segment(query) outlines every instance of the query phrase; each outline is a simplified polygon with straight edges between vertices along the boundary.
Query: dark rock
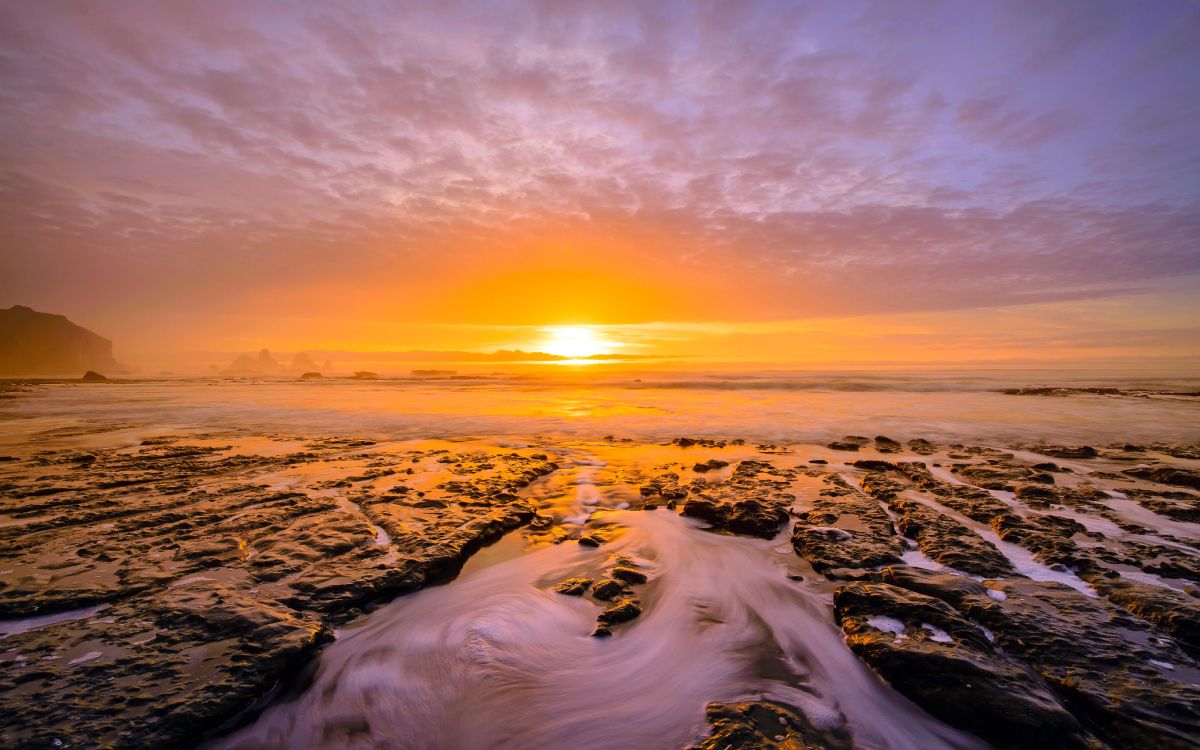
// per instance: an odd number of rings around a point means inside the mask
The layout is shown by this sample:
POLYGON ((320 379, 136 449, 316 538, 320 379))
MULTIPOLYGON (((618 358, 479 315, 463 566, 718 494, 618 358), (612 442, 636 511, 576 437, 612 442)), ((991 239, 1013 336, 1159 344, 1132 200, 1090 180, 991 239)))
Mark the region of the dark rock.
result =
POLYGON ((353 374, 352 379, 359 380, 375 380, 379 377, 377 373, 369 371, 357 371, 353 374))
POLYGON ((846 584, 835 591, 835 617, 846 633, 848 646, 902 693, 935 716, 956 727, 978 734, 999 748, 1057 747, 1085 747, 1084 732, 1075 718, 1032 670, 996 651, 983 632, 942 600, 886 584, 859 583, 846 584), (902 635, 887 631, 895 622, 904 628, 902 635))
POLYGON ((625 581, 614 578, 605 578, 595 583, 592 589, 592 595, 597 599, 603 601, 611 601, 621 597, 630 596, 632 592, 625 581))
POLYGON ((674 472, 668 472, 655 477, 640 488, 640 492, 643 497, 660 496, 667 500, 675 500, 687 497, 688 489, 679 484, 679 475, 674 472))
POLYGON ((1091 580, 1097 590, 1106 598, 1140 618, 1153 624, 1159 629, 1175 638, 1194 657, 1200 657, 1200 600, 1178 591, 1133 581, 1098 577, 1091 580))
POLYGON ((322 373, 315 371, 310 371, 308 372, 304 372, 300 377, 301 380, 308 380, 323 379, 324 377, 322 373))
POLYGON ((888 504, 900 517, 897 525, 902 534, 916 541, 921 551, 942 565, 970 574, 993 578, 1015 576, 1016 572, 1007 558, 992 544, 967 527, 926 504, 901 494, 904 487, 880 474, 868 474, 863 480, 863 488, 874 497, 888 504))
POLYGON ((552 590, 558 593, 571 596, 582 596, 592 585, 594 579, 583 577, 577 577, 567 579, 554 586, 552 590))
POLYGON ((885 471, 896 468, 893 463, 886 461, 874 459, 859 459, 850 463, 853 467, 869 471, 885 471))
POLYGON ((1085 445, 1081 446, 1038 446, 1033 448, 1034 451, 1042 454, 1065 459, 1091 459, 1099 456, 1098 450, 1090 446, 1085 445))
POLYGON ((777 490, 780 484, 787 486, 787 481, 781 482, 771 476, 776 470, 768 462, 746 460, 739 463, 729 479, 707 491, 691 496, 683 507, 682 514, 701 519, 718 529, 732 533, 752 535, 767 538, 774 536, 788 519, 788 510, 795 497, 777 490))
POLYGON ((930 455, 936 452, 936 447, 930 442, 924 439, 918 438, 908 440, 907 445, 909 450, 920 455, 930 455))
POLYGON ((857 443, 841 441, 834 441, 826 445, 827 447, 833 450, 848 451, 858 451, 860 447, 857 443))
POLYGON ((899 442, 885 436, 880 435, 875 437, 874 441, 876 450, 882 453, 901 453, 902 447, 899 442))
POLYGON ((646 583, 648 579, 646 574, 640 570, 627 566, 618 566, 611 569, 608 573, 611 577, 629 584, 641 584, 646 583))
POLYGON ((84 382, 101 382, 108 381, 109 378, 95 371, 89 370, 80 378, 84 382))
POLYGON ((642 612, 642 607, 635 597, 624 597, 612 603, 597 616, 597 622, 600 627, 607 628, 630 621, 638 617, 642 612))
POLYGON ((706 708, 706 718, 712 729, 711 734, 697 745, 691 750, 850 750, 853 744, 844 733, 822 732, 811 725, 801 712, 777 703, 764 701, 728 704, 710 703, 706 708))
POLYGON ((741 498, 729 500, 718 499, 704 494, 691 496, 681 511, 684 515, 701 519, 720 529, 739 534, 744 534, 769 538, 775 535, 788 518, 787 511, 777 503, 765 502, 755 498, 741 498))
POLYGON ((1200 489, 1200 472, 1194 470, 1163 466, 1157 467, 1141 467, 1123 470, 1124 474, 1134 477, 1164 484, 1200 489))
POLYGON ((830 486, 814 503, 812 510, 798 519, 793 534, 792 542, 795 549, 810 562, 817 571, 827 575, 831 569, 840 568, 854 569, 879 567, 899 562, 904 545, 895 534, 891 520, 875 500, 859 493, 848 485, 840 477, 832 476, 825 480, 830 486))
MULTIPOLYGON (((1019 579, 991 583, 997 597, 952 590, 952 598, 946 599, 962 614, 990 629, 1006 654, 1031 666, 1082 723, 1114 747, 1131 748, 1153 747, 1174 748, 1194 747, 1194 738, 1200 735, 1200 686, 1189 684, 1173 670, 1157 667, 1151 661, 1173 665, 1177 669, 1196 669, 1196 664, 1173 641, 1156 637, 1149 625, 1102 599, 1090 598, 1069 587, 1055 583, 1019 579)), ((894 576, 892 582, 906 586, 905 577, 894 576)))
POLYGON ((711 459, 706 462, 698 462, 693 467, 693 471, 700 472, 702 473, 728 466, 728 462, 718 459, 711 459))

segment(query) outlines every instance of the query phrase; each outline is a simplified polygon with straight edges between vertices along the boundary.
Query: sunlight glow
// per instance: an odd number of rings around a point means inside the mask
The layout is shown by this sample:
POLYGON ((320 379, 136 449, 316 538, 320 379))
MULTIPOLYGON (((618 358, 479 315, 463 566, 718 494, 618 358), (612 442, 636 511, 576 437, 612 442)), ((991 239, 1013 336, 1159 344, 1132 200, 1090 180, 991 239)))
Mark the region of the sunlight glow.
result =
POLYGON ((553 326, 542 329, 547 337, 536 347, 541 351, 563 357, 580 358, 603 354, 609 354, 618 346, 613 342, 603 339, 595 327, 584 325, 572 325, 570 326, 553 326))

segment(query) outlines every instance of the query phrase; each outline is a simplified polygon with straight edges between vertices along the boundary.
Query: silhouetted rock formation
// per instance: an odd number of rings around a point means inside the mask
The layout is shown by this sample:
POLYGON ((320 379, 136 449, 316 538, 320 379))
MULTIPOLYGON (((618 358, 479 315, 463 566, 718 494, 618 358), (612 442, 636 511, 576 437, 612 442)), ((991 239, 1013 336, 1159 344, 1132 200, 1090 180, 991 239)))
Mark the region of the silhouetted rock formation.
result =
POLYGON ((64 316, 34 311, 27 306, 16 305, 5 310, 0 310, 0 376, 64 376, 77 377, 81 371, 113 372, 123 370, 122 366, 112 358, 112 342, 73 323, 64 316))
POLYGON ((81 380, 85 382, 101 382, 109 380, 105 375, 89 370, 82 376, 81 380))
POLYGON ((309 356, 307 352, 297 352, 294 356, 289 369, 294 372, 310 372, 319 370, 317 363, 309 356))
POLYGON ((269 350, 263 348, 255 358, 249 355, 240 355, 228 366, 222 370, 222 374, 231 375, 250 375, 273 374, 281 371, 281 366, 272 356, 269 350))

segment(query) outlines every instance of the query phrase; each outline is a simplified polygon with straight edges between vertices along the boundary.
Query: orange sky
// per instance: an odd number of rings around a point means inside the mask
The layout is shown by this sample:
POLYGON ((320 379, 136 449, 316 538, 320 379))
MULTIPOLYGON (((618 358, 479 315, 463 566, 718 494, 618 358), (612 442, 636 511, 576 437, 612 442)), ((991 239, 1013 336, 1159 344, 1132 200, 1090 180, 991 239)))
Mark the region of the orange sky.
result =
POLYGON ((231 2, 17 3, 0 6, 0 47, 6 51, 0 117, 0 303, 63 314, 115 341, 117 357, 145 371, 217 364, 231 353, 257 350, 470 351, 547 348, 547 326, 591 325, 614 353, 686 362, 839 363, 1181 361, 1200 359, 1200 139, 1189 103, 1200 85, 1200 17, 1188 3, 1050 5, 1029 14, 1016 6, 950 3, 906 10, 891 3, 601 3, 448 2, 435 13, 413 4, 356 6, 333 14, 300 5, 262 10, 231 2))

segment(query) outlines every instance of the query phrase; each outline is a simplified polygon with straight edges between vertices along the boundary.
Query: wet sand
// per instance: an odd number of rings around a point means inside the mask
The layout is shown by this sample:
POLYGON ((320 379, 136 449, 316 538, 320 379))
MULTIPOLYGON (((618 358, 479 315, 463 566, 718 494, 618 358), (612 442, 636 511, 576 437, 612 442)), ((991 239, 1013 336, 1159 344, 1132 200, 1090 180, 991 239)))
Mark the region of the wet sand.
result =
POLYGON ((503 384, 180 382, 20 386, 0 402, 0 715, 3 746, 223 747, 785 747, 936 748, 1041 747, 1192 747, 1200 733, 1200 471, 1195 398, 1162 394, 1006 395, 995 389, 845 391, 798 389, 503 384))

